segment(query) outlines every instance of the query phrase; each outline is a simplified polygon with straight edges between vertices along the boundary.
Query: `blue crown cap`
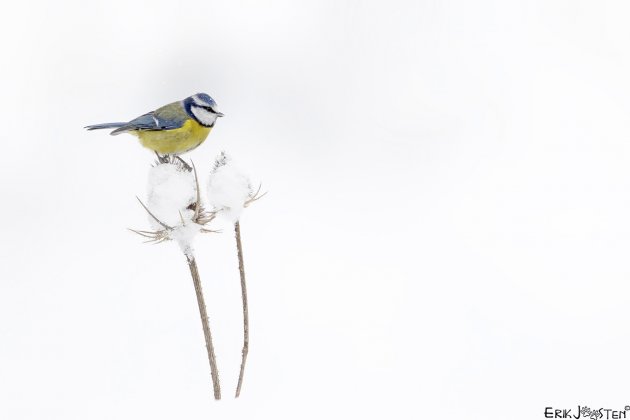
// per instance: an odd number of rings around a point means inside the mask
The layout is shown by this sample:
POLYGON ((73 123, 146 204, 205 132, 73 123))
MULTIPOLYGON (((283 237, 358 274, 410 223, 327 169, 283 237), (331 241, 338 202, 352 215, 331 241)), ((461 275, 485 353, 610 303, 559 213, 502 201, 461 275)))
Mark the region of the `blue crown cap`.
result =
POLYGON ((211 107, 216 105, 216 103, 213 99, 212 97, 205 93, 198 93, 192 96, 193 100, 197 99, 198 101, 203 103, 211 107))

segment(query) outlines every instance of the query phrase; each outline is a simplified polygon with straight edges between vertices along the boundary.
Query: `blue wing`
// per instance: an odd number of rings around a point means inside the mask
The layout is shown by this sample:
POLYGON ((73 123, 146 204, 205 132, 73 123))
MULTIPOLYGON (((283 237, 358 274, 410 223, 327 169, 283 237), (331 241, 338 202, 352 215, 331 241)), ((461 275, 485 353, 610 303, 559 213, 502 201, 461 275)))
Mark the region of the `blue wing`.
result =
POLYGON ((112 132, 111 136, 130 131, 144 131, 149 130, 153 131, 170 130, 180 128, 186 121, 189 118, 182 105, 181 102, 174 102, 155 111, 150 112, 132 120, 112 132))
POLYGON ((169 130, 179 128, 183 125, 186 119, 178 118, 170 118, 172 119, 161 118, 153 112, 151 112, 134 119, 117 129, 111 132, 111 135, 117 135, 129 131, 133 131, 140 130, 138 131, 153 130, 169 130))

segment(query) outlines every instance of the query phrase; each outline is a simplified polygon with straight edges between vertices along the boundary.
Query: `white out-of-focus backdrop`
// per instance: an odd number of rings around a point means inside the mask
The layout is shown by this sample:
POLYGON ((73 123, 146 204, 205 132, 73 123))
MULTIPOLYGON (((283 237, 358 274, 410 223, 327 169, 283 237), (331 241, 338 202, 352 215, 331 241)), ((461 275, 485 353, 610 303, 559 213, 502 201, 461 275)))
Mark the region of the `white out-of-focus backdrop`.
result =
POLYGON ((630 4, 624 1, 535 0, 425 1, 59 1, 7 2, 0 15, 0 145, 0 418, 9 420, 393 418, 539 419, 547 407, 575 409, 578 404, 619 410, 629 403, 630 349, 630 4), (230 226, 218 223, 223 233, 197 238, 196 250, 217 351, 225 400, 212 401, 209 371, 194 291, 183 256, 174 244, 147 245, 125 228, 149 228, 146 215, 134 198, 145 194, 147 170, 154 157, 131 137, 82 130, 88 124, 128 119, 202 90, 214 96, 224 114, 205 144, 189 154, 205 180, 215 154, 225 149, 270 193, 244 213, 242 225, 250 297, 251 347, 241 399, 232 399, 240 362, 241 316, 237 263, 230 226))

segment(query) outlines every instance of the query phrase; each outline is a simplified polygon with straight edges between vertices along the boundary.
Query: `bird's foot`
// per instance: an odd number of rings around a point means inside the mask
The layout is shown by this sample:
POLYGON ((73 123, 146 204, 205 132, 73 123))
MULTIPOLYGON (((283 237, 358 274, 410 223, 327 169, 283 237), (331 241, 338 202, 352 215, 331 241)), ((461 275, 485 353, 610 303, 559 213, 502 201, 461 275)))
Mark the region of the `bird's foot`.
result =
POLYGON ((189 164, 176 154, 170 155, 169 154, 161 155, 155 151, 157 157, 158 163, 161 164, 175 164, 181 166, 182 169, 188 172, 193 172, 193 167, 189 165, 189 164))
POLYGON ((158 152, 155 152, 157 159, 160 164, 169 163, 170 163, 170 160, 169 155, 165 155, 161 156, 158 152))

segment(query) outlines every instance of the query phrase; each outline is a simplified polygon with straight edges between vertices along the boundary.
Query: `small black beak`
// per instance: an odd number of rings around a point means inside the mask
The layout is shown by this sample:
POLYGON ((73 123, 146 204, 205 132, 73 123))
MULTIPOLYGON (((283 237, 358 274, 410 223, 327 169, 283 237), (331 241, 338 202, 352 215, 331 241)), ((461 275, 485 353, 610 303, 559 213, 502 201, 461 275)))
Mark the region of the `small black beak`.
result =
POLYGON ((215 110, 215 114, 219 117, 223 117, 224 115, 223 113, 216 111, 215 110))

